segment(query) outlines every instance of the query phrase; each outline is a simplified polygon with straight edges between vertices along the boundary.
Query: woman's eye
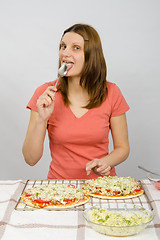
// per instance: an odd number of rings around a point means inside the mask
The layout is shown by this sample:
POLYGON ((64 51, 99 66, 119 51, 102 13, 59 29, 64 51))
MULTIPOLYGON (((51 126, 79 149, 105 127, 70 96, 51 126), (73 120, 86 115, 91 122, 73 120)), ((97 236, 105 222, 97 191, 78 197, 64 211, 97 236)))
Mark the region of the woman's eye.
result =
POLYGON ((76 50, 79 50, 81 48, 78 46, 74 46, 75 51, 76 50))
POLYGON ((66 47, 66 45, 61 45, 61 49, 65 49, 66 47))

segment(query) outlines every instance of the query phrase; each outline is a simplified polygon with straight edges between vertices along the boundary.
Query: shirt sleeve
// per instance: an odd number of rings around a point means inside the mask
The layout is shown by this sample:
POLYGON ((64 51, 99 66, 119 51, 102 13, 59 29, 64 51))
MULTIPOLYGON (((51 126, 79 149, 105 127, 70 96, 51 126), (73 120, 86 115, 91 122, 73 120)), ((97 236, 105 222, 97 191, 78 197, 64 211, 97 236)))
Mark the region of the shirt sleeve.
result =
POLYGON ((121 90, 119 88, 116 84, 113 84, 112 94, 111 97, 112 95, 111 104, 111 117, 117 116, 122 114, 128 111, 129 109, 129 107, 123 95, 122 94, 121 90))
POLYGON ((38 87, 35 91, 33 95, 28 103, 26 107, 27 108, 31 110, 31 109, 37 112, 38 112, 37 106, 36 106, 38 98, 40 97, 47 88, 47 87, 52 85, 55 83, 53 82, 49 82, 47 83, 46 83, 38 87))

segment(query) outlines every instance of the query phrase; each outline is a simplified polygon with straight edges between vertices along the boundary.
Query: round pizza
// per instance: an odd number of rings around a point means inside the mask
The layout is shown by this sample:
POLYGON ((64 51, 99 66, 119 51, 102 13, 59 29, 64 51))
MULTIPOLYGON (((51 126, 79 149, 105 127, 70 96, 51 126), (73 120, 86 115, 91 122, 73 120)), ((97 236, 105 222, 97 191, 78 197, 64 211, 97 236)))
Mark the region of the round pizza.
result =
POLYGON ((141 195, 145 192, 144 191, 141 185, 134 179, 130 177, 125 177, 109 176, 105 176, 103 177, 99 177, 96 179, 87 180, 83 185, 82 188, 86 194, 88 194, 91 196, 104 199, 123 199, 136 197, 141 195))
POLYGON ((51 184, 42 185, 30 188, 30 189, 25 190, 23 194, 21 196, 22 201, 26 204, 33 207, 51 209, 56 208, 60 209, 65 208, 70 208, 81 205, 85 203, 89 200, 89 195, 86 195, 82 189, 75 188, 75 186, 73 185, 56 184, 50 183, 51 184))

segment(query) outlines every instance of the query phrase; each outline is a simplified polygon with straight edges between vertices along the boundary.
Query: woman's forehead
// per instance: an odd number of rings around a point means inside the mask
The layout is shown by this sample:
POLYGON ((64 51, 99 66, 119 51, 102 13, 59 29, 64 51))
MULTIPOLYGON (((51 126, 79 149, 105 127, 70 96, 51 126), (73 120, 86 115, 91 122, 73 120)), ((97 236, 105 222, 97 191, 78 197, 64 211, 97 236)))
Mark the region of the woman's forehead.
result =
POLYGON ((74 32, 68 32, 64 34, 61 40, 61 42, 67 42, 78 43, 76 44, 80 43, 78 44, 84 44, 84 40, 82 36, 81 35, 74 32))

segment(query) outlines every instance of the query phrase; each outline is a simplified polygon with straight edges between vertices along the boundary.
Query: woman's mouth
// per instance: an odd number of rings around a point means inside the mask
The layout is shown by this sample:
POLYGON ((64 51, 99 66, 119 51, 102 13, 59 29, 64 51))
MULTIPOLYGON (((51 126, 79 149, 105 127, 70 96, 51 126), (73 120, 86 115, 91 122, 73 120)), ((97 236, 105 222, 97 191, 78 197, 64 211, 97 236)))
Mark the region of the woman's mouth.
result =
POLYGON ((63 64, 64 62, 67 66, 67 71, 68 71, 72 68, 74 63, 72 62, 65 62, 64 60, 63 64))

